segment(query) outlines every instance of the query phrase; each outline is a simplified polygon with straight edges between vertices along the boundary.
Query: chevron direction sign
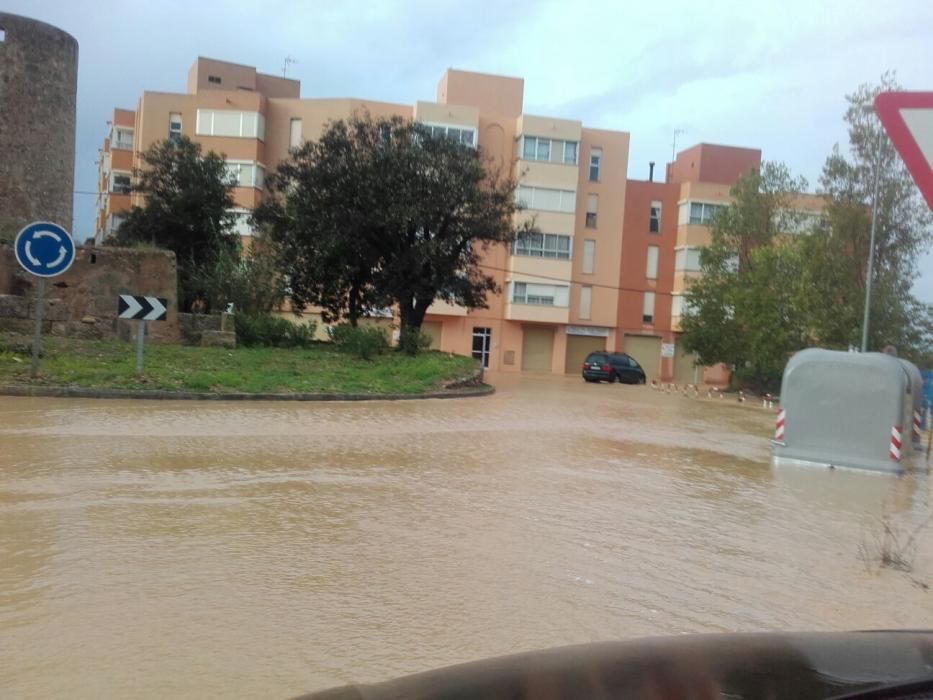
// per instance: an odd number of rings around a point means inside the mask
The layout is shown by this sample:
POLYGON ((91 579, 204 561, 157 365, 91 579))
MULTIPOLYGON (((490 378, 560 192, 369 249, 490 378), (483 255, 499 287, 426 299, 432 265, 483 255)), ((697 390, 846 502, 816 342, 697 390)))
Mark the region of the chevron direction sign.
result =
POLYGON ((122 319, 133 319, 145 321, 164 321, 166 317, 167 300, 151 296, 145 296, 120 294, 118 305, 118 317, 122 319))

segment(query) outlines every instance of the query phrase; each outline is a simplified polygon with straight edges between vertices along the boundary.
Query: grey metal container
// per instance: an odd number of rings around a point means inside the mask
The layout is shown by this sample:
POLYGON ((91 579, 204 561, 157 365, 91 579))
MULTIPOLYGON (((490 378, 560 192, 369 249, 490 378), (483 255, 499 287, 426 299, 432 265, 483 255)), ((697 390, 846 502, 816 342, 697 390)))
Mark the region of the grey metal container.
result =
POLYGON ((776 431, 772 455, 775 464, 800 462, 890 472, 901 472, 912 456, 911 433, 914 397, 918 395, 910 364, 888 355, 877 353, 860 354, 819 349, 807 349, 796 354, 788 363, 783 374, 779 420, 783 422, 783 433, 776 431))

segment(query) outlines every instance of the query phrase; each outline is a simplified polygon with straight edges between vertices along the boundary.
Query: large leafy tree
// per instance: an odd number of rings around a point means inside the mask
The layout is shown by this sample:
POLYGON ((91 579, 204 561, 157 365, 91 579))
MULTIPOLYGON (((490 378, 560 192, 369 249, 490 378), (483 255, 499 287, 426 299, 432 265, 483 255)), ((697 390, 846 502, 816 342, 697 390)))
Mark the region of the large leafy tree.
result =
POLYGON ((807 241, 808 280, 813 291, 809 307, 817 342, 829 348, 860 344, 875 178, 878 183, 876 234, 869 330, 869 350, 878 350, 889 343, 897 346, 903 355, 922 361, 933 341, 926 330, 931 322, 931 309, 917 300, 910 291, 918 273, 917 262, 933 238, 933 218, 901 160, 874 114, 872 107, 875 96, 881 91, 900 89, 892 74, 885 74, 878 85, 863 85, 847 97, 848 106, 845 116, 849 139, 848 153, 836 146, 824 166, 820 185, 829 197, 827 234, 807 241))
POLYGON ((186 305, 192 301, 188 282, 197 270, 214 263, 219 256, 228 255, 238 250, 239 238, 233 230, 235 214, 230 211, 234 206, 231 181, 226 169, 224 156, 211 152, 202 155, 201 146, 184 137, 177 141, 164 141, 153 144, 141 155, 145 165, 136 172, 133 190, 145 196, 144 206, 132 209, 112 240, 115 245, 150 244, 176 252, 182 301, 186 305))
POLYGON ((254 214, 275 247, 295 305, 322 305, 329 320, 345 317, 352 323, 370 308, 398 305, 403 330, 420 327, 428 307, 436 298, 474 308, 486 307, 486 294, 499 292, 495 280, 479 264, 482 251, 532 229, 530 225, 515 226, 515 179, 492 170, 480 151, 447 139, 433 137, 420 125, 398 117, 380 118, 359 115, 331 123, 318 141, 303 144, 267 181, 273 194, 254 214))
POLYGON ((780 373, 787 350, 799 348, 804 335, 797 307, 797 295, 801 261, 794 246, 779 239, 779 234, 795 229, 798 223, 791 207, 793 195, 807 188, 804 180, 792 177, 785 165, 764 162, 760 171, 752 171, 741 177, 731 191, 733 203, 715 215, 711 225, 712 243, 701 251, 702 276, 689 286, 682 326, 686 348, 697 353, 703 364, 724 363, 749 374, 757 384, 770 384, 780 373))

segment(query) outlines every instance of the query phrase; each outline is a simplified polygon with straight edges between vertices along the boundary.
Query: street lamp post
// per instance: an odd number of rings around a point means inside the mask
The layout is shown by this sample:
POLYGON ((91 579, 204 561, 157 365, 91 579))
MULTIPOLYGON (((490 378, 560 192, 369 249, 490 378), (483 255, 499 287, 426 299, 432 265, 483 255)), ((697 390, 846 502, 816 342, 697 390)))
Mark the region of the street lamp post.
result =
MULTIPOLYGON (((874 180, 871 204, 872 208, 872 214, 870 230, 870 239, 867 269, 865 297, 862 328, 861 347, 861 352, 867 352, 870 315, 870 307, 875 247, 875 241, 878 207, 878 194, 881 165, 881 153, 883 141, 883 134, 880 130, 875 155, 874 180)), ((874 113, 873 107, 866 107, 865 111, 874 113)))

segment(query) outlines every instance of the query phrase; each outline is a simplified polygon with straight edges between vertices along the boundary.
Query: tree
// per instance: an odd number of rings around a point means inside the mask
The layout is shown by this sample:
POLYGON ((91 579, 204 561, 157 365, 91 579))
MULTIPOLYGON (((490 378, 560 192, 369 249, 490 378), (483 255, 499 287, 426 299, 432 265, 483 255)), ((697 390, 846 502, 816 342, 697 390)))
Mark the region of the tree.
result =
POLYGON ((821 184, 831 202, 828 210, 829 234, 811 242, 809 279, 814 288, 813 300, 826 299, 828 303, 813 309, 819 343, 832 348, 860 343, 869 250, 874 180, 878 178, 877 221, 869 331, 869 349, 878 350, 889 343, 897 346, 902 355, 917 359, 930 350, 930 335, 923 330, 930 327, 933 311, 912 296, 911 287, 917 275, 917 261, 933 239, 933 218, 904 165, 874 114, 872 107, 876 95, 882 91, 900 89, 893 74, 885 73, 878 85, 864 84, 847 97, 848 106, 845 116, 849 138, 848 155, 836 146, 824 165, 821 184))
POLYGON ((177 141, 168 140, 153 144, 142 155, 145 166, 134 173, 136 180, 133 190, 145 196, 145 207, 133 207, 113 239, 115 245, 149 244, 175 251, 179 273, 181 305, 185 307, 193 301, 192 291, 187 284, 196 269, 209 264, 219 256, 239 250, 239 238, 232 229, 235 218, 231 182, 227 172, 224 156, 212 152, 202 155, 201 146, 184 137, 177 141))
POLYGON ((472 308, 485 308, 487 293, 499 293, 495 280, 480 266, 481 253, 491 246, 511 242, 515 236, 535 229, 529 224, 514 224, 516 180, 493 171, 480 151, 444 138, 434 138, 421 125, 399 118, 356 117, 331 123, 318 141, 306 143, 268 179, 273 195, 257 209, 255 220, 266 228, 287 277, 295 305, 318 304, 325 308, 329 321, 345 317, 352 323, 368 309, 398 304, 403 331, 420 327, 429 305, 438 299, 472 308))
POLYGON ((770 385, 780 374, 787 353, 800 348, 805 335, 798 310, 798 280, 802 262, 793 243, 780 241, 777 235, 796 228, 796 216, 791 208, 792 196, 807 188, 803 178, 793 178, 784 164, 764 163, 760 171, 744 174, 730 191, 734 202, 716 214, 711 223, 712 242, 700 254, 702 276, 690 283, 682 326, 686 349, 697 353, 703 364, 725 363, 761 385, 770 385))

